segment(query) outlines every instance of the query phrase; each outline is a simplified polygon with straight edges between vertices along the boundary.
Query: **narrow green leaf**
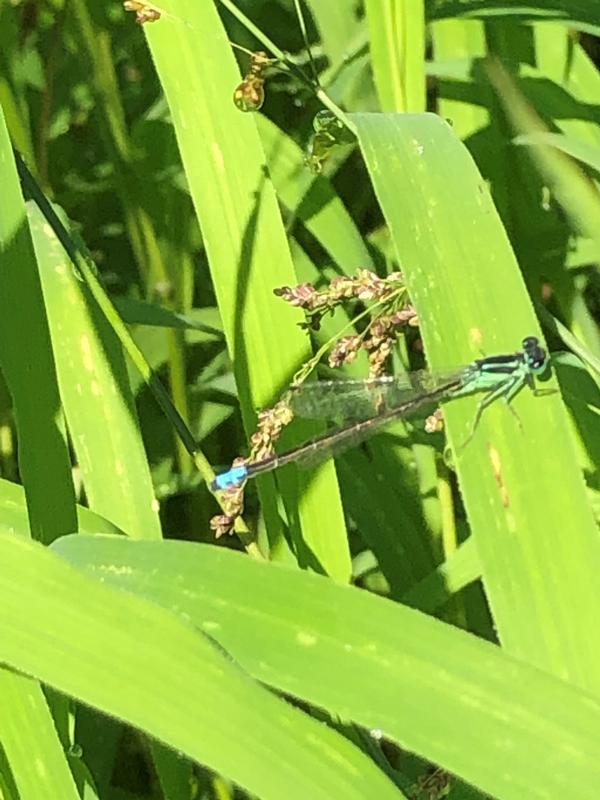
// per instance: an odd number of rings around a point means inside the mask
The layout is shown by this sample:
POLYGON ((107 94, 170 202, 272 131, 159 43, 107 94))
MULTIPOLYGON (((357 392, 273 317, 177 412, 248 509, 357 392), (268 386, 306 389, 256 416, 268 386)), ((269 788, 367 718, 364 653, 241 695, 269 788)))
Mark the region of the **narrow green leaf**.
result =
POLYGON ((71 466, 61 410, 47 319, 32 241, 11 147, 2 113, 0 108, 0 184, 3 188, 0 206, 0 364, 13 401, 19 448, 19 469, 25 488, 33 537, 49 543, 58 535, 76 531, 75 497, 71 477, 71 466))
POLYGON ((363 540, 376 556, 381 570, 389 583, 392 596, 398 597, 433 568, 433 558, 427 528, 409 464, 412 466, 411 451, 396 452, 392 441, 373 441, 369 446, 374 458, 368 458, 360 450, 348 452, 338 463, 346 509, 357 525, 363 540), (388 477, 390 467, 399 478, 392 488, 389 484, 388 477))
POLYGON ((155 305, 129 297, 114 298, 114 304, 126 323, 133 324, 196 330, 207 335, 206 340, 220 339, 223 337, 222 328, 217 326, 218 319, 214 319, 211 325, 203 317, 218 317, 215 308, 194 309, 186 314, 177 313, 167 308, 155 305))
MULTIPOLYGON (((576 231, 594 240, 600 252, 600 235, 598 231, 600 220, 600 191, 576 163, 556 148, 540 142, 529 141, 529 154, 548 187, 566 213, 576 231)), ((491 59, 486 66, 487 73, 511 126, 518 135, 531 135, 548 132, 545 124, 520 90, 518 83, 497 59, 491 59)))
POLYGON ((73 265, 37 206, 31 203, 28 208, 31 229, 40 271, 61 395, 70 434, 81 471, 90 508, 136 538, 156 538, 161 536, 157 502, 154 496, 149 470, 140 433, 121 346, 90 294, 85 284, 76 277, 73 265))
POLYGON ((473 136, 489 125, 489 109, 484 105, 474 102, 473 94, 479 91, 471 74, 474 59, 485 55, 486 51, 484 26, 479 20, 447 19, 434 22, 430 27, 435 58, 434 66, 462 64, 467 67, 458 90, 456 85, 459 79, 453 76, 454 80, 449 84, 443 81, 444 76, 440 75, 438 110, 441 116, 451 121, 453 128, 458 136, 464 141, 469 137, 473 136))
POLYGON ((324 51, 330 62, 335 64, 342 61, 347 52, 348 44, 358 27, 355 11, 355 0, 338 0, 334 3, 324 3, 320 0, 307 0, 320 33, 324 51))
POLYGON ((481 568, 477 553, 474 538, 470 537, 444 562, 402 596, 402 602, 421 611, 432 613, 449 601, 452 596, 481 577, 481 568))
POLYGON ((557 21, 574 28, 596 34, 600 34, 600 0, 523 0, 516 4, 510 0, 426 0, 427 20, 441 19, 451 17, 471 17, 486 18, 502 16, 525 21, 557 21))
POLYGON ((600 390, 598 384, 592 377, 578 358, 569 353, 561 353, 553 360, 558 380, 574 426, 574 434, 577 441, 581 468, 586 478, 590 500, 594 508, 596 518, 600 520, 600 489, 597 478, 597 468, 600 463, 600 390))
POLYGON ((42 689, 37 682, 3 668, 0 672, 0 695, 2 699, 2 713, 0 717, 0 736, 3 754, 7 761, 17 797, 21 800, 78 800, 79 796, 42 689))
POLYGON ((600 172, 600 147, 595 146, 586 142, 576 140, 568 136, 547 131, 545 132, 540 131, 527 134, 518 135, 513 139, 513 143, 519 145, 549 145, 556 148, 589 166, 597 172, 600 172))
POLYGON ((423 0, 366 0, 365 6, 369 30, 371 60, 381 108, 386 111, 406 111, 415 112, 424 110, 425 106, 425 13, 423 0))

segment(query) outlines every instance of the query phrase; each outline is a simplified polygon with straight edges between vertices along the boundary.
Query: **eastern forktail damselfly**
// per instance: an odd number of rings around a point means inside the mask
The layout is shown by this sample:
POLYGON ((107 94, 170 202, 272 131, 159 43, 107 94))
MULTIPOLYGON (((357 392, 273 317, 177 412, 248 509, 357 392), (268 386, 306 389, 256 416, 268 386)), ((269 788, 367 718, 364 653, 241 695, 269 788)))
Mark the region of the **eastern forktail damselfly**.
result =
POLYGON ((407 417, 424 406, 478 392, 485 392, 477 407, 472 428, 473 433, 484 409, 495 400, 502 396, 508 404, 526 383, 535 391, 534 376, 542 374, 548 363, 548 356, 535 336, 523 339, 522 349, 514 353, 481 358, 460 369, 440 374, 424 371, 409 374, 401 378, 391 376, 361 381, 329 381, 303 384, 290 390, 289 401, 293 411, 301 416, 334 418, 337 414, 354 415, 354 421, 339 428, 325 433, 300 446, 281 454, 276 454, 255 462, 234 466, 217 476, 210 486, 213 491, 236 487, 248 479, 287 464, 318 460, 364 439, 393 421, 407 417))

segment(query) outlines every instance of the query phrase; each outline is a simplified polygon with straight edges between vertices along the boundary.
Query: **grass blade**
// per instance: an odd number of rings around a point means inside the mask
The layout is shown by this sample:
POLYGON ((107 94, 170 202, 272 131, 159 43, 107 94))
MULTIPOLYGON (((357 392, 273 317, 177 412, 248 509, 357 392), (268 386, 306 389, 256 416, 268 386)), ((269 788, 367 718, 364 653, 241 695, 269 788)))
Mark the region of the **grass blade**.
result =
MULTIPOLYGON (((447 404, 445 413, 449 438, 454 447, 461 490, 481 560, 484 583, 501 643, 513 654, 588 688, 597 689, 600 682, 600 634, 593 622, 598 613, 597 576, 600 569, 600 541, 587 498, 565 412, 558 394, 540 398, 523 391, 514 403, 522 428, 501 403, 487 410, 472 442, 460 451, 472 424, 476 399, 447 404)), ((485 186, 471 158, 446 123, 432 115, 352 115, 382 210, 389 224, 419 318, 431 367, 471 361, 483 350, 489 354, 515 350, 524 336, 540 332, 507 238, 485 186)))
POLYGON ((422 111, 425 107, 425 73, 424 69, 425 49, 425 16, 423 0, 367 0, 365 5, 370 36, 370 49, 372 65, 381 108, 385 111, 422 111))
POLYGON ((48 543, 59 535, 76 531, 75 496, 71 476, 71 467, 60 403, 48 326, 39 275, 25 209, 9 139, 0 107, 0 182, 4 188, 0 210, 0 364, 13 401, 19 445, 19 470, 25 487, 32 534, 35 538, 48 543))
POLYGON ((427 0, 427 15, 429 20, 440 19, 451 17, 477 17, 482 19, 500 17, 505 17, 522 21, 556 21, 579 30, 587 31, 596 35, 600 33, 600 0, 527 0, 516 5, 508 0, 427 0))
MULTIPOLYGON (((230 96, 240 80, 227 38, 212 1, 200 4, 188 0, 167 3, 164 17, 147 32, 153 58, 170 107, 181 156, 201 228, 229 351, 232 357, 246 432, 255 429, 255 409, 273 404, 288 383, 294 371, 308 354, 306 339, 294 325, 285 306, 273 294, 274 287, 295 283, 292 263, 274 191, 264 164, 264 155, 253 118, 237 111, 230 96), (207 192, 208 185, 217 191, 207 192)), ((298 483, 281 483, 291 519, 296 519, 297 502, 305 542, 323 568, 342 581, 351 574, 345 528, 334 469, 331 464, 322 468, 298 502, 298 483)), ((271 541, 281 543, 282 529, 276 509, 272 478, 258 482, 271 541)))
POLYGON ((398 800, 397 788, 359 751, 338 735, 258 685, 231 658, 190 624, 155 604, 81 574, 45 548, 16 536, 0 536, 0 553, 4 567, 0 580, 0 599, 4 612, 0 619, 0 657, 5 664, 31 675, 92 706, 135 725, 166 744, 226 776, 266 800, 283 796, 303 800, 308 796, 320 800, 336 797, 360 800, 372 791, 377 797, 398 800))
MULTIPOLYGON (((502 800, 520 800, 524 797, 551 800, 564 794, 594 800, 600 775, 600 702, 593 696, 506 654, 498 647, 420 613, 361 590, 339 586, 320 576, 280 566, 254 562, 234 552, 180 542, 133 542, 113 537, 66 537, 52 547, 82 569, 185 615, 212 636, 247 670, 259 680, 370 729, 377 729, 401 746, 431 760, 502 800)), ((374 789, 365 796, 376 797, 374 789)))

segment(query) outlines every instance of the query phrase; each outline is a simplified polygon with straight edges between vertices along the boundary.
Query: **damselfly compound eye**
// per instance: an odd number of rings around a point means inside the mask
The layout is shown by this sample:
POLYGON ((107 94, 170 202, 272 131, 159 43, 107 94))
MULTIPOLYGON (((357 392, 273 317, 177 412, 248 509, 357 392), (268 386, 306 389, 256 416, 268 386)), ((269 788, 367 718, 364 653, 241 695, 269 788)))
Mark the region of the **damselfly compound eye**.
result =
POLYGON ((539 341, 536 337, 526 337, 523 341, 523 350, 525 354, 528 367, 534 371, 538 371, 545 367, 547 359, 547 355, 545 349, 540 346, 539 341))

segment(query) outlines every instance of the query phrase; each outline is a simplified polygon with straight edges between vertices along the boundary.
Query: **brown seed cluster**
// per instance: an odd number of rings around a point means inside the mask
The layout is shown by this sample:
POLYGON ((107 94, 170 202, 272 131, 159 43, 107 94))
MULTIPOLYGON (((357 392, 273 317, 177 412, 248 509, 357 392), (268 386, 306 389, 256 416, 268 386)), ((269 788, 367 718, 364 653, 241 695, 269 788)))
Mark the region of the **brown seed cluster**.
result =
MULTIPOLYGON (((281 399, 275 406, 262 410, 258 416, 257 430, 250 438, 251 450, 248 459, 238 458, 233 462, 232 466, 238 466, 264 460, 274 454, 273 444, 278 440, 282 431, 293 419, 293 413, 286 401, 281 399)), ((232 531, 236 520, 243 512, 243 486, 225 489, 222 494, 222 503, 224 514, 215 516, 211 519, 210 526, 215 532, 216 538, 232 531)))
POLYGON ((434 433, 442 431, 444 427, 443 409, 439 408, 425 419, 424 430, 428 433, 434 433))
POLYGON ((246 112, 257 112, 262 106, 265 99, 265 91, 264 89, 266 68, 273 62, 264 51, 257 51, 251 55, 249 70, 242 81, 236 88, 233 95, 233 99, 234 103, 239 110, 246 112))
POLYGON ((319 290, 312 284, 307 282, 293 287, 286 286, 273 290, 276 295, 292 305, 301 308, 306 312, 307 322, 302 326, 315 330, 319 330, 321 318, 327 313, 331 312, 339 305, 351 299, 366 301, 378 300, 382 301, 395 292, 403 285, 403 275, 398 272, 392 273, 384 279, 367 269, 359 269, 354 277, 350 276, 335 276, 325 290, 319 290))
POLYGON ((126 11, 134 11, 136 14, 136 22, 141 25, 142 25, 148 22, 153 22, 161 18, 161 14, 157 9, 137 0, 125 0, 122 5, 126 11))
POLYGON ((364 342, 364 348, 369 352, 369 378, 377 377, 385 372, 387 360, 391 354, 398 335, 405 325, 418 326, 418 319, 415 309, 411 305, 407 305, 393 313, 379 316, 374 320, 369 329, 369 335, 364 342))
POLYGON ((329 365, 334 368, 353 362, 361 348, 368 352, 369 364, 369 378, 377 377, 385 371, 386 362, 391 352, 398 335, 405 325, 415 326, 419 324, 415 309, 409 304, 399 310, 389 314, 383 314, 375 318, 362 335, 345 336, 337 340, 329 355, 329 365))
POLYGON ((346 275, 338 275, 334 278, 326 289, 319 290, 311 283, 302 283, 297 286, 283 286, 279 289, 275 289, 275 294, 294 306, 298 306, 306 311, 316 311, 323 308, 331 309, 347 300, 353 299, 360 300, 383 300, 388 295, 397 290, 403 281, 401 272, 393 272, 385 278, 381 278, 369 269, 359 269, 354 277, 346 275))
POLYGON ((258 415, 257 431, 250 437, 251 451, 249 463, 262 460, 269 457, 273 454, 273 443, 278 440, 282 431, 293 419, 293 413, 286 401, 281 399, 275 406, 261 411, 258 415))
MULTIPOLYGON (((244 485, 227 488, 222 492, 220 500, 223 511, 223 514, 213 516, 210 521, 210 527, 215 533, 215 538, 219 538, 225 534, 232 533, 237 519, 242 515, 244 508, 244 485)), ((247 459, 241 457, 234 460, 232 466, 239 466, 246 463, 247 459)))

